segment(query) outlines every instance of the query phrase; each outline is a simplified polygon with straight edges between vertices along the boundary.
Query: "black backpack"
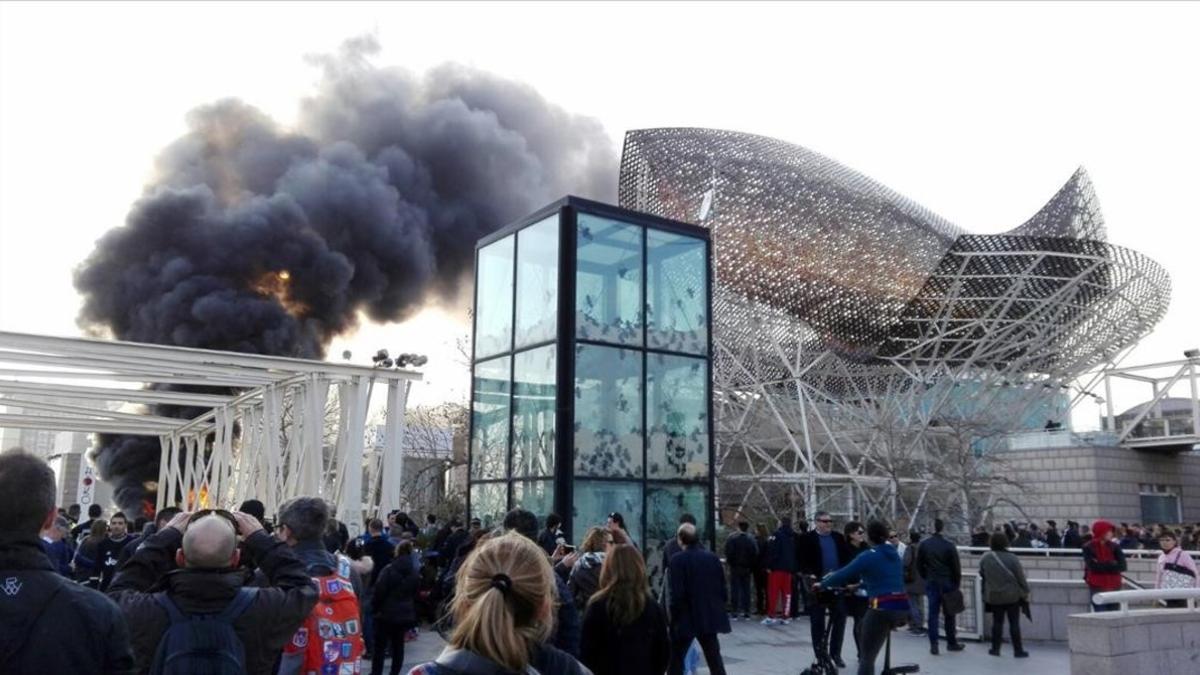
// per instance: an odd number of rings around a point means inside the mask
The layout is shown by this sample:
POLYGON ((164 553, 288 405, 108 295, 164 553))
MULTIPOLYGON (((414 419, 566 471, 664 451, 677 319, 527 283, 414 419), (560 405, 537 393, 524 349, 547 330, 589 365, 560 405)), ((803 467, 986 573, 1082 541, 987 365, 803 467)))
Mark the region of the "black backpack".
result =
POLYGON ((242 588, 234 598, 221 612, 214 614, 185 615, 165 593, 157 593, 154 598, 167 612, 171 622, 158 645, 150 672, 155 675, 239 675, 247 671, 244 647, 232 623, 243 614, 256 597, 257 588, 242 588))

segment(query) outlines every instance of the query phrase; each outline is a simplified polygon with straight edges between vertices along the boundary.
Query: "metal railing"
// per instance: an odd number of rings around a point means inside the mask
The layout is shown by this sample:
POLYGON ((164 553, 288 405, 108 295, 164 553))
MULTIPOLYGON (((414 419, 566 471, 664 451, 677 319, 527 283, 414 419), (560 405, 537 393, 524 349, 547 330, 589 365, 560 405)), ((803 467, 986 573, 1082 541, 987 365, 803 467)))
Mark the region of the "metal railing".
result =
MULTIPOLYGON (((1060 557, 1082 557, 1081 549, 1065 548, 1008 548, 1009 552, 1021 556, 1060 557)), ((1162 551, 1155 549, 1127 549, 1122 551, 1127 559, 1157 559, 1162 551)), ((971 554, 980 555, 991 550, 990 547, 958 546, 959 554, 971 554)), ((1200 557, 1200 551, 1184 551, 1195 559, 1200 557)))
POLYGON ((1103 592, 1095 594, 1092 599, 1095 604, 1118 604, 1122 613, 1128 612, 1130 604, 1142 604, 1173 600, 1185 600, 1187 604, 1186 608, 1192 611, 1200 609, 1197 603, 1200 599, 1200 588, 1187 588, 1183 589, 1153 589, 1103 592))

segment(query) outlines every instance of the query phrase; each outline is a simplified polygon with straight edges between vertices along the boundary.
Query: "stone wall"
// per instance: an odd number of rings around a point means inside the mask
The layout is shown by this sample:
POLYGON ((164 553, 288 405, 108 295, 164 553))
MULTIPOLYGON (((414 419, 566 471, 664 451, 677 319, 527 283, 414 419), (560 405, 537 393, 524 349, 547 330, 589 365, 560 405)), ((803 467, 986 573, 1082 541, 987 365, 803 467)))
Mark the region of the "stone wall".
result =
MULTIPOLYGON (((1133 450, 1119 447, 1075 447, 1007 451, 1001 456, 1008 465, 1009 476, 1025 487, 1024 492, 1008 494, 1030 518, 1039 521, 1054 519, 1062 529, 1068 519, 1086 523, 1102 518, 1118 522, 1142 522, 1139 484, 1163 484, 1179 489, 1183 522, 1200 522, 1200 455, 1133 450)), ((998 519, 1024 519, 1017 507, 1002 502, 994 513, 998 519)))
MULTIPOLYGON (((1020 559, 1032 591, 1030 607, 1032 620, 1020 619, 1023 639, 1064 641, 1068 640, 1068 622, 1071 615, 1090 611, 1090 595, 1083 579, 1081 555, 1076 552, 1053 556, 1021 555, 1020 559)), ((964 593, 967 597, 968 612, 974 612, 974 584, 978 583, 978 562, 980 554, 963 552, 961 556, 964 579, 964 593)), ((1145 586, 1153 587, 1156 563, 1156 557, 1136 558, 1131 556, 1127 561, 1128 569, 1126 575, 1145 586)), ((959 617, 959 627, 975 632, 975 617, 959 617)), ((990 615, 985 615, 981 635, 986 640, 990 635, 990 615)))
POLYGON ((1069 643, 1072 675, 1171 675, 1200 672, 1200 611, 1181 609, 1160 609, 1073 615, 1068 618, 1069 643))

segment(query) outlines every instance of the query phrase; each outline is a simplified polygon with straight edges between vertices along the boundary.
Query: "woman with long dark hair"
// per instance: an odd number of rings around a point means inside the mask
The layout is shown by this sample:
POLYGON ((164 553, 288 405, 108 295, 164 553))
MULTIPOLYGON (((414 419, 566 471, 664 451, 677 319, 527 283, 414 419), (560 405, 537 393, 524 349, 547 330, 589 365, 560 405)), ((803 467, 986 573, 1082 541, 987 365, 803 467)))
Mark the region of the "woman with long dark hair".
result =
POLYGON ((73 558, 74 574, 75 580, 86 586, 99 589, 103 567, 100 558, 100 546, 108 536, 108 526, 107 521, 97 518, 92 521, 88 534, 79 545, 73 558))
POLYGON ((999 656, 1001 646, 1004 621, 1007 616, 1015 658, 1028 658, 1028 653, 1023 650, 1020 629, 1020 604, 1029 598, 1030 590, 1020 560, 1012 553, 1008 551, 1009 541, 1006 535, 996 531, 990 538, 990 550, 981 557, 979 564, 979 572, 982 580, 984 600, 993 615, 990 655, 999 656))
MULTIPOLYGON (((860 624, 868 609, 868 603, 865 591, 856 583, 851 585, 850 591, 845 599, 846 615, 853 618, 852 634, 855 642, 857 655, 861 659, 861 645, 860 624)), ((866 533, 862 523, 855 521, 846 522, 843 533, 846 539, 850 554, 851 561, 859 555, 872 549, 866 542, 866 533)))
POLYGON ((616 545, 605 558, 600 576, 600 587, 592 597, 583 620, 581 661, 597 675, 662 675, 668 667, 670 658, 670 641, 667 629, 665 613, 649 593, 645 563, 637 549, 628 545, 616 545))
POLYGON ((827 576, 819 582, 818 586, 827 588, 844 586, 849 583, 858 582, 868 598, 869 607, 862 621, 861 634, 861 646, 858 670, 859 675, 875 675, 875 661, 886 640, 888 633, 906 620, 909 609, 908 599, 904 589, 902 563, 896 549, 887 543, 888 524, 878 521, 871 521, 867 527, 867 536, 873 547, 854 558, 848 565, 827 576))
POLYGON ((393 560, 379 573, 372 591, 372 611, 375 629, 375 647, 371 670, 372 675, 382 675, 384 657, 390 642, 392 659, 390 669, 391 675, 398 675, 403 665, 406 633, 417 624, 415 601, 419 578, 413 566, 411 542, 403 539, 396 547, 393 560))

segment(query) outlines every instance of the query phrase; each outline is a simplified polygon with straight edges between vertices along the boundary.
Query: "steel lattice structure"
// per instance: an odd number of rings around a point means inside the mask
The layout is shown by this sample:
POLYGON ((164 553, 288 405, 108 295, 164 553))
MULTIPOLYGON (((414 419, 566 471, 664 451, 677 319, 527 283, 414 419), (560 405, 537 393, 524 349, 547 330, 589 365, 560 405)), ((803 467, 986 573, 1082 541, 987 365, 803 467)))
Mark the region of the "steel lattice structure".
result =
POLYGON ((621 206, 711 228, 714 245, 714 378, 722 507, 740 510, 759 500, 775 512, 784 493, 797 509, 913 517, 931 495, 930 486, 968 489, 982 477, 946 474, 947 447, 1017 429, 1019 422, 1053 409, 1055 401, 1076 402, 1082 394, 1076 380, 1099 365, 1113 362, 1152 328, 1167 310, 1170 278, 1161 266, 1137 252, 1108 244, 1099 204, 1086 173, 1080 168, 1040 211, 1016 229, 997 235, 973 235, 880 184, 817 153, 772 138, 710 129, 667 128, 632 131, 626 135, 619 189, 621 206))

